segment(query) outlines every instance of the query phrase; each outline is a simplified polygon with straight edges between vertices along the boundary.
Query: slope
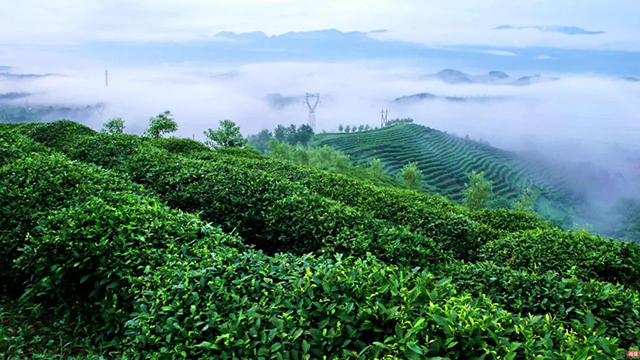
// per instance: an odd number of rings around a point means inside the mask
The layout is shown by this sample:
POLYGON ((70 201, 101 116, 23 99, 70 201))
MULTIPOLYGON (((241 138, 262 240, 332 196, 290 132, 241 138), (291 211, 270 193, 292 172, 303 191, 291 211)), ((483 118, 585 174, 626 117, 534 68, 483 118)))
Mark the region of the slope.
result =
POLYGON ((437 193, 457 201, 461 200, 461 193, 467 181, 467 174, 473 170, 485 172, 485 176, 493 183, 495 195, 511 200, 515 199, 526 188, 531 188, 539 191, 538 210, 547 215, 551 215, 555 212, 566 213, 570 205, 568 188, 561 176, 555 175, 550 166, 542 162, 524 158, 515 153, 495 148, 484 143, 462 138, 420 125, 408 124, 387 127, 375 130, 348 134, 317 134, 311 143, 314 147, 328 145, 349 155, 359 164, 365 164, 373 158, 378 158, 383 162, 385 170, 395 176, 404 165, 411 162, 416 162, 424 177, 425 190, 437 193))

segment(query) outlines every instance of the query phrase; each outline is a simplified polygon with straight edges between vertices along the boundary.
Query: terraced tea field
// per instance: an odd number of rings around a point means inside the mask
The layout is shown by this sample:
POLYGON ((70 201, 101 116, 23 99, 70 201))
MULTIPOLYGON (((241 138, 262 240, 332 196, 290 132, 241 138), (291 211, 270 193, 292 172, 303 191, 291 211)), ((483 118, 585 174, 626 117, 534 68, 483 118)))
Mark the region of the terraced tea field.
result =
POLYGON ((567 203, 565 198, 568 192, 568 188, 556 169, 542 162, 526 159, 515 153, 503 150, 475 141, 462 138, 420 125, 411 124, 393 126, 377 130, 348 134, 320 134, 313 139, 313 146, 329 145, 351 156, 358 164, 366 164, 370 159, 377 158, 383 162, 385 170, 395 176, 404 165, 410 162, 416 162, 424 175, 424 185, 426 190, 439 193, 457 201, 461 200, 461 192, 467 180, 467 174, 473 170, 485 172, 485 176, 494 184, 494 194, 513 200, 526 188, 538 189, 541 194, 540 203, 567 203))

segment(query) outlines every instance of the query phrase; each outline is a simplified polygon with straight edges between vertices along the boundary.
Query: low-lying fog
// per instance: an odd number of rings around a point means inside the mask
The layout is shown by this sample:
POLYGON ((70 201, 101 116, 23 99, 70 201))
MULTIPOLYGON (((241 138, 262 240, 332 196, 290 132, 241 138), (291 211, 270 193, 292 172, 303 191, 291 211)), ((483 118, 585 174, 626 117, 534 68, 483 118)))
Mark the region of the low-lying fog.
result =
MULTIPOLYGON (((149 117, 170 109, 179 124, 178 136, 201 139, 204 129, 217 126, 218 120, 230 119, 239 124, 246 135, 266 128, 272 129, 279 124, 304 124, 308 116, 302 99, 306 92, 321 93, 322 103, 317 111, 317 131, 337 131, 338 125, 380 124, 380 109, 389 108, 389 118, 410 117, 417 123, 462 136, 485 140, 498 147, 521 151, 531 151, 574 163, 593 162, 612 174, 619 172, 631 178, 640 176, 640 82, 633 82, 590 74, 542 74, 542 81, 528 86, 485 84, 448 84, 426 76, 443 69, 412 66, 380 62, 352 62, 348 63, 264 63, 233 67, 180 65, 139 68, 109 68, 109 86, 105 88, 104 69, 95 67, 81 70, 47 68, 45 72, 67 75, 28 79, 0 78, 0 93, 30 92, 29 103, 80 106, 106 103, 103 113, 95 112, 85 123, 97 129, 107 120, 114 117, 123 117, 126 121, 126 132, 141 133, 147 125, 149 117), (440 97, 481 97, 484 101, 449 101, 441 99, 395 104, 391 103, 394 99, 419 93, 430 93, 440 97)), ((458 69, 474 74, 501 69, 458 69)), ((32 68, 12 68, 12 73, 32 73, 32 68)), ((534 72, 509 73, 514 80, 534 72)), ((632 185, 624 193, 639 195, 632 185)), ((15 100, 15 104, 25 104, 22 100, 15 100)))

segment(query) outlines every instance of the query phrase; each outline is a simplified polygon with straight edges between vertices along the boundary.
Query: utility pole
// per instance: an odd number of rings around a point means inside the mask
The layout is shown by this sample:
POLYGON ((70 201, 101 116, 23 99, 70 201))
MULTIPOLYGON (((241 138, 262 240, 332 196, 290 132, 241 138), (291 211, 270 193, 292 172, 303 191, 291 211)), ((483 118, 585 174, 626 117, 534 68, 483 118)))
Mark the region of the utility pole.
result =
POLYGON ((308 121, 309 126, 315 131, 316 125, 316 118, 315 113, 317 106, 321 103, 320 98, 320 94, 318 93, 314 94, 306 93, 305 104, 309 110, 308 121))
POLYGON ((386 125, 388 121, 388 109, 383 109, 381 112, 381 128, 385 126, 387 126, 386 125))
POLYGON ((105 87, 108 87, 108 72, 109 71, 105 70, 105 87))

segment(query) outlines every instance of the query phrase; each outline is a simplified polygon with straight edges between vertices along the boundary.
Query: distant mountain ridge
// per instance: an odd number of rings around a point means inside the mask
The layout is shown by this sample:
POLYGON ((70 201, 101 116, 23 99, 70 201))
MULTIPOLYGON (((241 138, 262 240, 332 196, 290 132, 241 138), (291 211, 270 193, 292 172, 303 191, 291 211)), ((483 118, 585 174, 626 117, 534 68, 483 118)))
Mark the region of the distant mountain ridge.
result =
POLYGON ((524 76, 516 79, 512 78, 505 72, 493 70, 485 74, 475 75, 471 75, 461 71, 453 69, 445 69, 435 74, 425 76, 425 79, 436 79, 449 84, 487 84, 504 85, 527 86, 539 82, 557 80, 557 78, 544 79, 541 75, 537 74, 529 76, 524 76))

